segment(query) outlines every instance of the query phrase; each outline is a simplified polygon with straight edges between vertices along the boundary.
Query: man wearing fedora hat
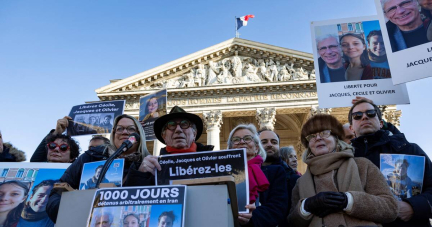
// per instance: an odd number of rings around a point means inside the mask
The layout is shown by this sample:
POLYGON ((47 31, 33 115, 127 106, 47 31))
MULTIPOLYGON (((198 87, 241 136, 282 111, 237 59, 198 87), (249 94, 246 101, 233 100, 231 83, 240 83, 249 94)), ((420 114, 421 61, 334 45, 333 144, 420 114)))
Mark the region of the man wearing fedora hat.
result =
MULTIPOLYGON (((213 145, 204 145, 196 142, 202 134, 203 128, 203 123, 200 117, 194 114, 188 113, 178 106, 172 108, 169 114, 163 116, 157 119, 154 124, 154 129, 155 135, 159 141, 166 145, 166 147, 160 149, 160 155, 165 155, 206 151, 212 151, 214 147, 213 145)), ((154 179, 155 169, 160 171, 161 168, 158 162, 157 156, 147 155, 137 170, 142 173, 135 173, 138 171, 131 171, 128 181, 130 186, 139 185, 146 185, 154 185, 154 179)))

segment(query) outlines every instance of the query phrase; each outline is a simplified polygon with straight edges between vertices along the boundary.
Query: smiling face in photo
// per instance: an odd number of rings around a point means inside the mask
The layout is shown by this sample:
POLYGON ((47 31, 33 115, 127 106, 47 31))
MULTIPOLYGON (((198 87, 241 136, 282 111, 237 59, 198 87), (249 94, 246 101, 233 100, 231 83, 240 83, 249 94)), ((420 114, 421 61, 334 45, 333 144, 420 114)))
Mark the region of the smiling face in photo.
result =
POLYGON ((318 43, 317 46, 320 57, 329 65, 336 65, 340 63, 342 63, 341 52, 340 50, 338 41, 334 38, 333 37, 329 37, 329 38, 323 40, 318 43), (337 48, 328 48, 332 46, 337 46, 337 48), (328 47, 324 49, 323 48, 323 47, 328 47))
POLYGON ((344 55, 345 55, 350 58, 356 58, 361 56, 363 52, 366 48, 362 41, 356 37, 352 36, 346 36, 341 40, 341 44, 344 55))
POLYGON ((393 23, 397 25, 398 26, 408 26, 412 23, 414 23, 420 18, 420 14, 418 9, 416 0, 390 0, 384 4, 384 9, 386 17, 393 23))
POLYGON ((375 36, 370 37, 369 42, 369 48, 368 48, 374 55, 378 56, 382 56, 386 55, 384 44, 382 36, 375 35, 375 36))

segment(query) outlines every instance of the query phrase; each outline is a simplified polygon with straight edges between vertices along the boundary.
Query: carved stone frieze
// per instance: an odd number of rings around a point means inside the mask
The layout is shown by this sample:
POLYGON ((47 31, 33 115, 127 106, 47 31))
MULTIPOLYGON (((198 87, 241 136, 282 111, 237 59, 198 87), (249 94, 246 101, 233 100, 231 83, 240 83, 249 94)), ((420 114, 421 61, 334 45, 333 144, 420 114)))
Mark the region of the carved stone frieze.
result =
POLYGON ((219 110, 214 110, 216 111, 203 112, 203 116, 204 124, 205 125, 207 129, 216 127, 219 128, 220 128, 223 122, 222 121, 222 112, 219 110))
POLYGON ((318 114, 331 114, 332 110, 332 108, 320 108, 317 106, 312 106, 310 110, 311 112, 311 116, 318 114))
POLYGON ((398 127, 400 126, 400 118, 402 114, 401 110, 388 110, 384 112, 383 115, 382 114, 384 120, 398 127))
POLYGON ((276 109, 274 108, 258 108, 256 112, 256 118, 258 122, 259 128, 260 130, 264 128, 266 128, 272 130, 274 129, 274 125, 276 120, 276 109))

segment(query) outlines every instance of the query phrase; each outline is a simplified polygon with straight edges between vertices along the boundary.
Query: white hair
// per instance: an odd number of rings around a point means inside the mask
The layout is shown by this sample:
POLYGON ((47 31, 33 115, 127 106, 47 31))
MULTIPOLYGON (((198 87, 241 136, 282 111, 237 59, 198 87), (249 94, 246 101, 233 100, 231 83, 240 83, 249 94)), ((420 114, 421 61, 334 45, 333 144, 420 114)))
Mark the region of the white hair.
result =
POLYGON ((262 145, 258 135, 256 127, 252 124, 241 124, 237 126, 230 132, 230 134, 228 140, 228 144, 227 148, 230 149, 233 147, 233 143, 231 140, 235 132, 241 129, 245 129, 249 130, 252 134, 253 139, 256 144, 258 147, 258 155, 260 155, 263 159, 265 162, 267 154, 262 145))
POLYGON ((332 34, 325 34, 327 35, 323 35, 316 37, 316 44, 318 49, 318 44, 324 40, 327 39, 331 38, 335 39, 338 44, 339 44, 339 39, 336 35, 332 34))

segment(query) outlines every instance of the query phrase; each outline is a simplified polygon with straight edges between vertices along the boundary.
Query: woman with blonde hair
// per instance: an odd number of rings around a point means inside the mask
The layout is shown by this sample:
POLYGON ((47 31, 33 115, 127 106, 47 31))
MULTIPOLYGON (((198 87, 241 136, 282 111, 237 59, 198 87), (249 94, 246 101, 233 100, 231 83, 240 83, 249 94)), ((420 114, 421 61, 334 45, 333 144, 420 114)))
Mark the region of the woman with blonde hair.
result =
POLYGON ((366 158, 354 158, 354 148, 343 141, 344 133, 342 126, 334 116, 323 114, 317 114, 308 120, 301 129, 301 142, 308 149, 304 152, 303 160, 308 166, 305 174, 299 178, 292 194, 292 207, 288 219, 292 226, 379 226, 383 223, 387 223, 396 219, 398 210, 397 202, 392 195, 384 177, 376 166, 366 158))
POLYGON ((261 143, 255 126, 251 124, 240 124, 231 131, 228 140, 228 149, 245 148, 248 162, 249 192, 250 204, 245 207, 251 211, 248 214, 240 213, 238 220, 241 226, 259 226, 266 227, 277 226, 282 223, 287 210, 288 197, 285 179, 285 170, 280 166, 275 165, 261 166, 265 160, 267 155, 261 143))

